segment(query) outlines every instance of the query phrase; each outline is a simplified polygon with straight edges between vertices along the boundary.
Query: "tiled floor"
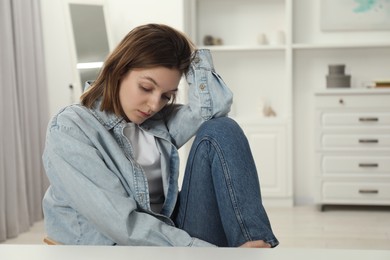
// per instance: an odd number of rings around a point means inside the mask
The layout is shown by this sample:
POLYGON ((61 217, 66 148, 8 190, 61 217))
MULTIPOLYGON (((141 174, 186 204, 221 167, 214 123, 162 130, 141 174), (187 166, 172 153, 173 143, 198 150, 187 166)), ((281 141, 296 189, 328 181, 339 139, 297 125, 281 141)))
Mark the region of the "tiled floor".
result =
MULTIPOLYGON (((280 241, 280 248, 307 248, 360 249, 379 249, 390 250, 390 208, 335 207, 329 208, 324 212, 320 212, 316 207, 309 207, 280 208, 268 208, 267 210, 275 233, 280 241)), ((37 222, 27 233, 21 234, 18 238, 9 240, 5 243, 20 244, 42 244, 42 240, 44 232, 42 222, 37 222)))

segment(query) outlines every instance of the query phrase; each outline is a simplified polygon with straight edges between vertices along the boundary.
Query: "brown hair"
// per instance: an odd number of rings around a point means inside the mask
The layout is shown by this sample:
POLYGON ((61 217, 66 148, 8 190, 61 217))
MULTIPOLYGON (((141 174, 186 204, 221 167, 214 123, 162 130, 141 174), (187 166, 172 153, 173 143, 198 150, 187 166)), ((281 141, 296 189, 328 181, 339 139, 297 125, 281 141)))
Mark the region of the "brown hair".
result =
MULTIPOLYGON (((135 68, 151 68, 160 66, 172 69, 178 69, 182 74, 187 72, 189 68, 195 46, 184 34, 166 25, 156 24, 147 24, 135 28, 131 30, 107 58, 96 80, 92 84, 90 88, 81 96, 81 104, 91 109, 95 101, 102 97, 101 110, 112 112, 120 116, 124 116, 123 110, 120 104, 119 95, 119 88, 122 78, 131 70, 135 68)), ((174 97, 167 106, 174 107, 174 97)))

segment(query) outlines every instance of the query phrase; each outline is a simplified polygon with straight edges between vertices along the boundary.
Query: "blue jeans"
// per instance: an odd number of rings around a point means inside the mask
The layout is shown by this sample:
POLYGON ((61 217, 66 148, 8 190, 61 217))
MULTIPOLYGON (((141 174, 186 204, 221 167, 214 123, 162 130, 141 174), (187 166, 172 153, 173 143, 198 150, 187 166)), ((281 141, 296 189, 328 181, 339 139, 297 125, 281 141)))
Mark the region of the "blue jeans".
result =
POLYGON ((226 117, 206 121, 199 130, 194 141, 189 155, 182 187, 180 192, 174 220, 178 228, 185 230, 192 236, 206 241, 221 247, 237 247, 248 241, 263 240, 273 247, 277 246, 279 242, 274 235, 266 212, 262 204, 258 175, 246 136, 236 122, 226 117))

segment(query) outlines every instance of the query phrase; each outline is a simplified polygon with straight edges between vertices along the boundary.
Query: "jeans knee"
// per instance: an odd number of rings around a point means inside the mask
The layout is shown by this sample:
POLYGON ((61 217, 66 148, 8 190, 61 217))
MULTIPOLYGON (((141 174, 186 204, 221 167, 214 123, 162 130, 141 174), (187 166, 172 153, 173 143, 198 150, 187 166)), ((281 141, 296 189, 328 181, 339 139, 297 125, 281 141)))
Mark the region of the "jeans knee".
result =
POLYGON ((224 136, 229 135, 236 136, 242 134, 243 134, 243 132, 241 128, 236 121, 228 117, 218 117, 220 118, 215 118, 207 121, 203 123, 197 134, 197 136, 201 135, 214 136, 224 136))

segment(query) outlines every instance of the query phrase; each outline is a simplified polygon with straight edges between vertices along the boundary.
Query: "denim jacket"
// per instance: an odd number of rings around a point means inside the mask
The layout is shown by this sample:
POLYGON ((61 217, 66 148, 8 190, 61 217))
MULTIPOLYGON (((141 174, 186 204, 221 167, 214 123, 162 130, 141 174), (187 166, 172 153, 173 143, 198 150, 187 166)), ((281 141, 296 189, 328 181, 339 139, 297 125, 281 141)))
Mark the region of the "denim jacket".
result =
POLYGON ((126 122, 123 118, 100 110, 100 102, 96 102, 92 110, 78 104, 71 105, 61 110, 49 123, 43 157, 44 166, 51 185, 47 191, 43 200, 46 233, 51 238, 63 244, 75 244, 153 246, 212 246, 208 243, 192 237, 184 231, 175 227, 170 217, 175 207, 178 191, 179 160, 178 149, 192 137, 203 122, 212 118, 224 116, 229 112, 232 101, 232 93, 214 70, 211 56, 209 50, 198 50, 186 76, 189 87, 187 104, 178 106, 167 121, 147 119, 140 127, 154 135, 161 155, 161 162, 165 200, 161 213, 157 214, 151 211, 147 179, 142 169, 133 159, 132 145, 123 133, 126 122))

